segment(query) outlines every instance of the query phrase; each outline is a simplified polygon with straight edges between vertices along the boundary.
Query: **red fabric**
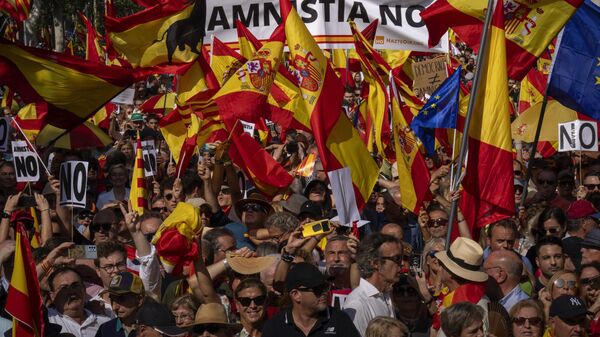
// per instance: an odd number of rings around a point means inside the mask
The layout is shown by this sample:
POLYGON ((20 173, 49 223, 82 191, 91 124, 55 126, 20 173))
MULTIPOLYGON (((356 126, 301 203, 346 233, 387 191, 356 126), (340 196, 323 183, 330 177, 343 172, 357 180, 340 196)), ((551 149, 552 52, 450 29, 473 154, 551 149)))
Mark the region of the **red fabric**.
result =
POLYGON ((175 266, 171 274, 175 276, 181 275, 184 267, 188 265, 193 273, 193 263, 198 255, 198 247, 196 243, 190 241, 178 231, 176 227, 163 232, 155 246, 157 254, 160 258, 167 261, 171 264, 175 266))

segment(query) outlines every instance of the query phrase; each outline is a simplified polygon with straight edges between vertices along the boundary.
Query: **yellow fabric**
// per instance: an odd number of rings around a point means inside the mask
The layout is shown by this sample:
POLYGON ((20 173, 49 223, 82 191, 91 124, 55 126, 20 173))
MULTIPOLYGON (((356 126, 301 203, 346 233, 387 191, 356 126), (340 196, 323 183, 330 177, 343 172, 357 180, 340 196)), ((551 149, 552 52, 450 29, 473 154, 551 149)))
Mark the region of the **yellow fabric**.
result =
POLYGON ((130 187, 130 192, 129 199, 132 206, 132 210, 136 212, 141 216, 144 212, 144 205, 140 203, 140 199, 146 199, 146 191, 144 183, 139 187, 139 181, 144 182, 144 174, 143 155, 139 131, 138 130, 137 139, 137 145, 135 158, 133 170, 132 179, 130 187))
MULTIPOLYGON (((90 122, 87 121, 80 125, 76 128, 86 128, 90 130, 95 136, 99 144, 106 146, 112 143, 113 139, 109 136, 97 126, 90 122)), ((72 135, 70 133, 66 133, 54 142, 54 146, 59 148, 68 149, 72 149, 71 139, 72 135)), ((37 141, 41 143, 45 143, 47 138, 42 138, 38 137, 37 141)))
POLYGON ((202 227, 199 218, 199 209, 195 208, 190 204, 182 202, 179 202, 171 214, 165 219, 153 238, 152 244, 156 244, 164 232, 173 228, 177 228, 178 232, 187 238, 191 240, 195 234, 201 233, 202 227))
MULTIPOLYGON (((543 141, 558 142, 558 137, 557 124, 568 122, 578 119, 577 112, 566 107, 554 100, 550 100, 548 103, 540 135, 539 141, 543 141)), ((511 123, 511 131, 513 139, 531 143, 534 141, 535 134, 541 110, 541 102, 532 106, 526 110, 511 123)))
MULTIPOLYGON (((178 80, 178 93, 177 97, 178 101, 186 105, 190 99, 196 95, 202 92, 209 90, 205 77, 206 75, 198 62, 194 62, 184 75, 182 75, 178 80)), ((195 102, 198 103, 205 103, 203 102, 195 102)))

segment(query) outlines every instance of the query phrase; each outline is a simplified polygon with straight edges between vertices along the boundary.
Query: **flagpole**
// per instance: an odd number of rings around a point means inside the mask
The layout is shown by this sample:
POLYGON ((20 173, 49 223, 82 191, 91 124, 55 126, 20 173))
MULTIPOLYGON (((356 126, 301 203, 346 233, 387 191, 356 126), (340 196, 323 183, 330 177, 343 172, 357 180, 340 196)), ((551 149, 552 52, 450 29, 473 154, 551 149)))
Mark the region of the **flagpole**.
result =
MULTIPOLYGON (((536 131, 532 148, 530 152, 530 157, 529 161, 532 162, 537 152, 537 147, 539 140, 541 132, 543 122, 547 106, 548 98, 548 89, 546 88, 542 103, 539 119, 536 127, 536 131)), ((532 165, 528 165, 527 167, 522 196, 521 197, 521 201, 518 207, 524 207, 527 195, 529 182, 532 177, 532 165)))
MULTIPOLYGON (((488 4, 486 14, 480 45, 480 53, 478 59, 477 66, 475 70, 476 75, 473 84, 468 106, 466 118, 464 126, 460 152, 457 161, 455 176, 460 176, 463 164, 468 148, 468 140, 471 121, 472 116, 476 101, 479 85, 483 76, 482 68, 485 58, 485 53, 487 53, 488 38, 488 34, 495 6, 494 7, 495 0, 488 0, 488 4)), ((449 217, 449 224, 446 239, 446 248, 450 247, 450 241, 452 234, 454 220, 457 212, 458 200, 454 199, 452 202, 449 217)), ((459 186, 450 186, 452 192, 456 192, 459 186)), ((456 185, 460 182, 460 179, 456 181, 456 185)))

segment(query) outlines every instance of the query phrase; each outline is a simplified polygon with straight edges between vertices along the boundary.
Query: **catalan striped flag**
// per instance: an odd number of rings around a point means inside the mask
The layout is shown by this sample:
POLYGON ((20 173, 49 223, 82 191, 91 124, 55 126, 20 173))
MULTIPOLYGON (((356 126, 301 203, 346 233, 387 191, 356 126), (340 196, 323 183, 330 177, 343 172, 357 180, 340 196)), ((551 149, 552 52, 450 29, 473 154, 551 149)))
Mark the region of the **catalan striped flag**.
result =
POLYGON ((146 190, 145 186, 144 173, 144 166, 141 140, 139 131, 138 130, 137 139, 137 144, 132 179, 130 190, 129 200, 131 200, 132 210, 137 212, 140 216, 144 213, 144 209, 147 208, 146 190))
POLYGON ((475 227, 481 227, 511 216, 515 215, 514 191, 512 161, 512 141, 510 129, 510 115, 509 106, 506 49, 502 1, 498 1, 492 19, 489 36, 489 48, 480 53, 482 77, 473 113, 469 132, 468 157, 466 165, 466 175, 463 181, 463 191, 461 199, 461 208, 473 233, 475 227))
POLYGON ((43 306, 35 264, 26 232, 21 224, 17 224, 16 231, 16 242, 13 272, 10 283, 5 307, 5 311, 13 317, 12 336, 17 337, 40 337, 44 336, 44 321, 42 315, 43 306))
MULTIPOLYGON (((555 1, 508 1, 504 7, 507 60, 509 77, 518 80, 522 79, 569 19, 584 0, 557 0, 555 1)), ((461 39, 477 52, 479 48, 479 40, 482 33, 483 21, 488 0, 438 0, 421 12, 421 16, 426 25, 429 32, 429 46, 436 45, 442 36, 451 28, 456 32, 461 39)))
POLYGON ((0 43, 0 84, 6 84, 17 92, 25 103, 47 102, 49 117, 40 134, 44 133, 47 128, 60 128, 68 131, 89 118, 105 104, 135 81, 132 71, 120 68, 105 66, 101 64, 93 63, 63 54, 38 49, 19 46, 4 41, 0 43), (93 95, 83 95, 84 92, 93 92, 93 95))
POLYGON ((104 63, 103 56, 102 48, 99 42, 102 37, 96 30, 91 22, 83 13, 79 13, 80 17, 86 28, 86 60, 99 63, 104 63))
POLYGON ((285 27, 286 35, 290 49, 291 65, 296 72, 301 93, 303 98, 293 114, 301 119, 297 120, 308 128, 310 126, 304 123, 309 120, 325 171, 330 171, 349 166, 354 187, 358 208, 362 207, 368 199, 376 182, 379 170, 356 131, 343 113, 341 107, 344 89, 339 79, 331 67, 327 59, 289 0, 280 0, 280 10, 285 27))
POLYGON ((30 0, 0 0, 0 11, 10 16, 14 19, 18 21, 23 21, 27 19, 29 15, 30 11, 31 4, 30 0))
POLYGON ((303 160, 294 171, 295 175, 305 177, 311 177, 314 171, 314 168, 318 158, 316 154, 312 153, 309 153, 303 160))

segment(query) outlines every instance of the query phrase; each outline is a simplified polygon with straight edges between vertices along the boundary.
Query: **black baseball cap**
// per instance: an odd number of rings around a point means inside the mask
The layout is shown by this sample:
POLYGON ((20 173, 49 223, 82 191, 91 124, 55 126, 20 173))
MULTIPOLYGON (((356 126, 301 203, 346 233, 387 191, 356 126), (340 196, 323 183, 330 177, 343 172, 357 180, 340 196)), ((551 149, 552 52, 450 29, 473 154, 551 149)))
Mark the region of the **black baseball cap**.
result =
POLYGON ((309 200, 303 203, 300 208, 299 212, 298 217, 301 218, 304 216, 308 216, 310 218, 315 220, 319 220, 323 218, 322 211, 322 207, 317 203, 313 201, 309 200))
POLYGON ((143 304, 138 310, 136 317, 137 324, 151 327, 160 333, 169 336, 176 336, 186 333, 184 329, 177 327, 175 319, 170 310, 166 306, 155 301, 149 298, 145 299, 143 304))
POLYGON ((285 282, 286 288, 288 291, 302 287, 313 288, 321 286, 327 284, 327 281, 325 277, 319 270, 316 266, 310 263, 302 262, 293 265, 289 271, 286 278, 285 282))
POLYGON ((587 315, 587 309, 583 301, 580 297, 568 295, 563 295, 553 300, 550 306, 549 315, 551 317, 558 317, 562 320, 571 320, 583 316, 587 315))

